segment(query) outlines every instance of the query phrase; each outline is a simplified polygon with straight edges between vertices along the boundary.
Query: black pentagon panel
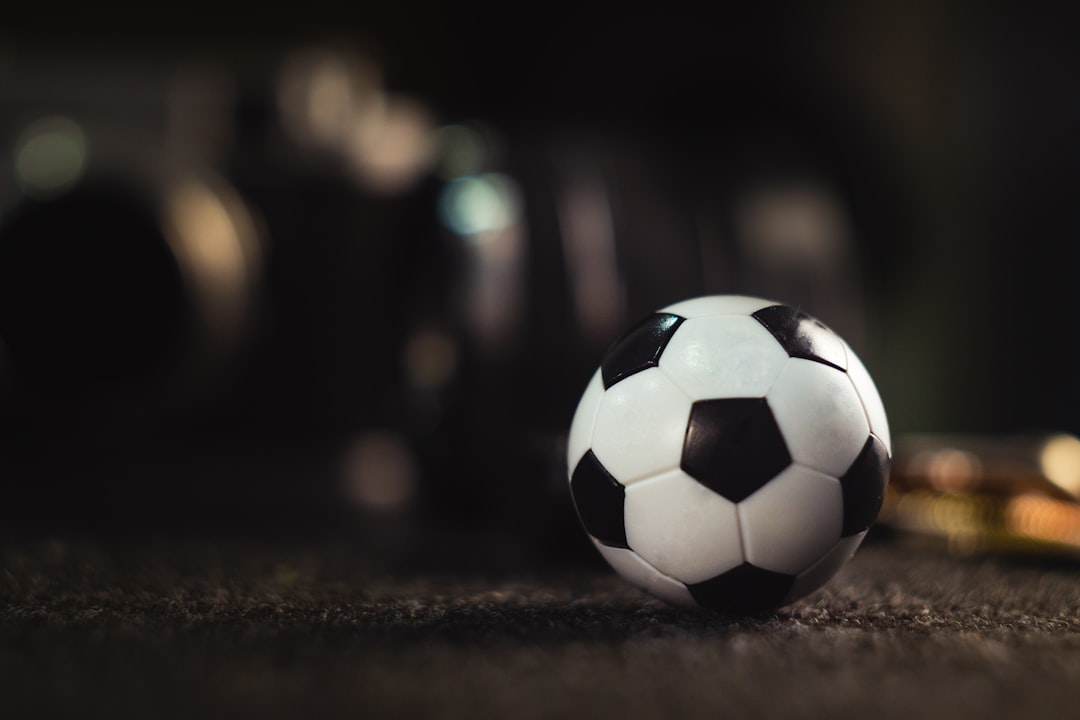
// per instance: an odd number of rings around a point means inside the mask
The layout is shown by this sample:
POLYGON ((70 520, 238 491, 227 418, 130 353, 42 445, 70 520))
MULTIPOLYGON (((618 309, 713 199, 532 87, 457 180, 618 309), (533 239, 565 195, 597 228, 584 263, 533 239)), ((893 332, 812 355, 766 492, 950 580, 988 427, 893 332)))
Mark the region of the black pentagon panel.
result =
POLYGON ((760 309, 752 314, 777 340, 790 356, 816 361, 846 371, 847 367, 846 354, 841 340, 833 331, 816 319, 792 307, 780 305, 760 309))
POLYGON ((605 389, 633 374, 657 365, 663 350, 684 319, 677 315, 666 313, 657 313, 647 318, 632 329, 610 348, 605 355, 601 365, 602 378, 605 389))
POLYGON ((747 398, 699 401, 692 405, 685 438, 681 464, 682 469, 701 483, 732 502, 739 502, 755 492, 791 463, 791 457, 771 410, 764 398, 747 398))
POLYGON ((723 574, 700 583, 688 585, 688 589, 696 601, 704 607, 714 610, 744 613, 760 612, 775 609, 782 604, 793 586, 796 577, 759 568, 749 563, 743 564, 723 574))
POLYGON ((881 507, 888 479, 890 464, 890 457, 883 443, 876 436, 871 435, 850 468, 840 479, 843 495, 844 512, 842 536, 850 536, 866 530, 875 520, 881 507))
POLYGON ((628 548, 624 522, 624 509, 625 489, 603 466, 590 449, 585 455, 573 471, 570 482, 572 497, 580 519, 587 532, 605 545, 615 547, 628 548))

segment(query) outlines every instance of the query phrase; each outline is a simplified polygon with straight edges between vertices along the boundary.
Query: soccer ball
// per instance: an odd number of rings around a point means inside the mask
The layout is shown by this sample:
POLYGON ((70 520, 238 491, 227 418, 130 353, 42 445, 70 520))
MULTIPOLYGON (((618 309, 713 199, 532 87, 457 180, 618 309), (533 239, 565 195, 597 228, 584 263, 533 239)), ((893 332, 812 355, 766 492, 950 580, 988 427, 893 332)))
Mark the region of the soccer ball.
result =
POLYGON ((892 446, 883 403, 866 369, 848 345, 822 323, 795 308, 748 296, 722 295, 692 299, 666 307, 639 323, 609 350, 585 390, 573 418, 568 441, 568 473, 572 498, 583 526, 604 558, 628 581, 671 603, 731 611, 760 611, 777 607, 818 589, 851 558, 879 511, 887 481, 892 446))

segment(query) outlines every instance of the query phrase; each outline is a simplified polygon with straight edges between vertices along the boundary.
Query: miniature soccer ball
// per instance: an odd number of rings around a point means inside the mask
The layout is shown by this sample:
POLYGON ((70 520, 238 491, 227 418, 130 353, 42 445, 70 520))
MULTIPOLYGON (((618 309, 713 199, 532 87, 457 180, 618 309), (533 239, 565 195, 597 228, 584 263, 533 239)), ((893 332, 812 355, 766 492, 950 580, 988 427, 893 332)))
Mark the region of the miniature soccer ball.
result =
POLYGON ((671 603, 731 611, 759 611, 777 607, 818 589, 850 559, 876 517, 884 498, 892 445, 883 405, 870 375, 850 347, 825 325, 795 308, 759 298, 729 295, 695 298, 662 309, 633 328, 608 351, 578 404, 568 439, 568 471, 572 497, 582 524, 601 554, 626 580, 671 603))

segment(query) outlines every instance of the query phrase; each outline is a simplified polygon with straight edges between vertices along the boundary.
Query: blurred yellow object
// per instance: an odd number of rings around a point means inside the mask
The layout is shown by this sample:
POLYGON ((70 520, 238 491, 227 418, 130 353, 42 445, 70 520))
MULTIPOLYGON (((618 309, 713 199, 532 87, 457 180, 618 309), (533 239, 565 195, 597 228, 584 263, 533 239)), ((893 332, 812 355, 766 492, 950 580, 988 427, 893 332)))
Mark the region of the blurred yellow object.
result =
POLYGON ((1004 437, 927 435, 909 436, 899 439, 891 482, 878 520, 897 529, 942 538, 951 550, 961 553, 986 552, 1026 552, 1080 556, 1080 440, 1070 434, 1004 437))

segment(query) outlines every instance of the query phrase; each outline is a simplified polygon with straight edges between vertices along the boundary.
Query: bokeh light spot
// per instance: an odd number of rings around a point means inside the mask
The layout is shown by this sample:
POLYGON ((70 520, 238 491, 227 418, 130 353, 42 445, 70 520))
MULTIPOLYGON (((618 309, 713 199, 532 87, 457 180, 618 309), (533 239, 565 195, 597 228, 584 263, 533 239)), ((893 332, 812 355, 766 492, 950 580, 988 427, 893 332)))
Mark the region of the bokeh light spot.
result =
POLYGON ((516 222, 520 214, 520 197, 516 184, 507 176, 495 173, 490 173, 454 179, 445 185, 440 200, 440 214, 446 226, 455 233, 464 236, 481 236, 486 233, 505 229, 516 222))
POLYGON ((484 137, 473 126, 462 124, 454 124, 441 127, 436 134, 436 142, 438 149, 438 172, 444 179, 448 180, 478 173, 484 169, 486 157, 484 137))
POLYGON ((37 120, 25 128, 16 143, 15 158, 15 172, 20 187, 27 195, 39 199, 46 199, 60 194, 75 184, 82 175, 87 162, 87 147, 84 133, 78 124, 66 117, 51 116, 37 120))
POLYGON ((407 442, 400 436, 392 432, 375 430, 358 435, 347 449, 343 464, 343 480, 345 496, 350 503, 363 509, 380 513, 394 513, 404 511, 411 505, 417 490, 417 468, 414 456, 407 442))
POLYGON ((1065 434, 1060 434, 1052 437, 1046 442, 1040 453, 1039 459, 1042 471, 1047 478, 1060 488, 1080 499, 1080 440, 1074 436, 1065 434))
POLYGON ((438 388, 453 379, 457 369, 457 346, 452 337, 444 332, 432 329, 419 330, 410 338, 406 346, 404 359, 406 371, 411 384, 418 389, 427 389, 438 388))

